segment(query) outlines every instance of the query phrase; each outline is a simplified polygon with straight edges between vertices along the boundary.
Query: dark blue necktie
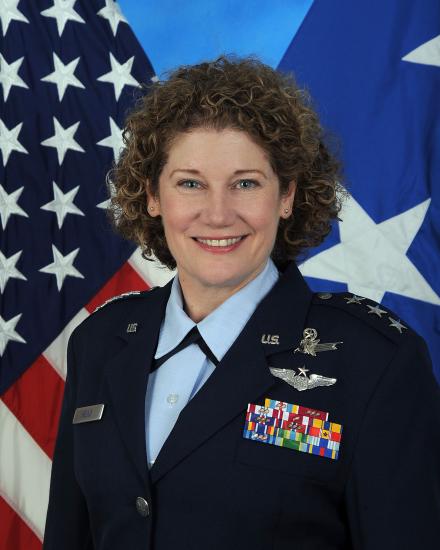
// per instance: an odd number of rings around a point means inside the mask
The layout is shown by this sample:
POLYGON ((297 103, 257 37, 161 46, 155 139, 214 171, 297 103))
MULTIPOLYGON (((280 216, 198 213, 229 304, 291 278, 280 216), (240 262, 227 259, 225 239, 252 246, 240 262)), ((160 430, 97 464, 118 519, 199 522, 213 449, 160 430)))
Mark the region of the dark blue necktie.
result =
POLYGON ((171 357, 180 351, 192 344, 197 344, 200 348, 205 354, 208 359, 216 366, 220 363, 202 337, 197 327, 198 326, 194 326, 187 334, 179 344, 169 352, 160 358, 159 359, 155 359, 151 370, 152 372, 158 368, 171 357))

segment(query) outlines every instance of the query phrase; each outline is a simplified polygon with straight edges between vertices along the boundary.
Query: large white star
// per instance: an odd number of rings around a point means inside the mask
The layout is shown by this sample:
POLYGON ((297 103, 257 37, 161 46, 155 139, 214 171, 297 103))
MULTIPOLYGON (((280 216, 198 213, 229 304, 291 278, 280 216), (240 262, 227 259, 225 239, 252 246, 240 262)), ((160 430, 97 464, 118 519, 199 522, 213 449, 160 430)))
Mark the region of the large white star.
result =
POLYGON ((96 143, 99 145, 104 146, 114 149, 113 152, 115 161, 118 160, 121 149, 123 146, 122 131, 115 122, 112 117, 109 117, 110 129, 110 135, 96 143))
POLYGON ((127 19, 123 15, 119 6, 117 2, 113 0, 105 0, 105 7, 98 11, 97 14, 105 18, 109 21, 114 36, 115 36, 120 22, 128 23, 127 19))
POLYGON ((371 218, 351 196, 345 204, 341 214, 342 222, 339 223, 340 235, 340 243, 316 255, 299 266, 303 275, 334 281, 347 283, 350 292, 365 296, 380 303, 386 291, 434 304, 440 304, 440 298, 406 255, 407 251, 423 222, 430 203, 429 199, 402 213, 377 224, 371 218))
POLYGON ((80 249, 78 248, 72 251, 65 256, 62 255, 56 247, 52 244, 53 262, 38 270, 44 273, 56 275, 56 278, 58 291, 61 291, 62 286, 66 277, 70 276, 78 278, 84 278, 84 276, 72 265, 80 249))
POLYGON ((3 165, 5 167, 7 163, 10 155, 13 151, 15 151, 23 153, 28 154, 28 152, 21 144, 18 140, 18 136, 21 130, 23 123, 20 123, 10 130, 6 126, 0 118, 0 149, 2 153, 3 165))
POLYGON ((59 36, 61 36, 64 30, 66 24, 69 20, 81 23, 85 23, 84 19, 74 10, 74 5, 76 2, 76 0, 53 0, 53 5, 52 7, 42 11, 41 14, 46 17, 52 17, 56 19, 57 27, 59 36))
POLYGON ((20 196, 24 188, 24 186, 16 190, 10 194, 6 193, 5 189, 0 184, 0 217, 3 229, 5 229, 8 221, 9 217, 14 214, 19 215, 24 217, 28 217, 28 215, 17 203, 20 196))
POLYGON ((10 22, 13 20, 29 23, 29 20, 19 11, 17 7, 20 0, 0 0, 0 17, 3 35, 4 36, 6 35, 10 22))
POLYGON ((125 85, 134 86, 138 86, 139 84, 131 74, 131 71, 134 60, 134 55, 124 63, 120 64, 115 58, 111 52, 109 54, 110 57, 111 71, 97 78, 98 81, 113 83, 116 101, 118 100, 125 85))
POLYGON ((57 148, 58 163, 61 165, 68 150, 72 150, 84 153, 84 149, 75 141, 74 136, 80 123, 79 121, 75 123, 66 129, 61 126, 56 117, 53 117, 54 127, 54 135, 51 137, 41 142, 42 145, 57 148))
POLYGON ((0 52, 0 83, 3 88, 4 101, 8 100, 9 93, 12 86, 22 87, 28 89, 28 87, 21 77, 18 74, 18 70, 19 70, 24 59, 24 56, 18 59, 10 64, 8 64, 0 52))
POLYGON ((14 330, 22 314, 19 314, 14 317, 6 321, 0 316, 0 356, 3 356, 4 351, 9 341, 13 341, 21 343, 25 343, 27 342, 14 330))
POLYGON ((424 43, 403 57, 402 60, 405 61, 419 64, 430 65, 440 67, 440 34, 432 39, 424 43))
POLYGON ((75 214, 83 216, 85 215, 73 202, 76 195, 80 187, 78 186, 64 194, 54 181, 53 186, 54 199, 40 208, 44 210, 54 212, 57 218, 59 228, 61 229, 65 218, 67 214, 75 214))
POLYGON ((74 74, 80 58, 80 56, 65 65, 55 53, 53 53, 54 71, 41 79, 42 81, 49 82, 56 84, 60 102, 62 100, 66 89, 69 85, 84 89, 86 88, 79 79, 74 74))
POLYGON ((0 293, 3 292, 7 282, 8 282, 9 278, 14 278, 18 279, 27 280, 26 278, 15 266, 19 259, 22 253, 22 249, 20 251, 7 258, 0 250, 0 293))

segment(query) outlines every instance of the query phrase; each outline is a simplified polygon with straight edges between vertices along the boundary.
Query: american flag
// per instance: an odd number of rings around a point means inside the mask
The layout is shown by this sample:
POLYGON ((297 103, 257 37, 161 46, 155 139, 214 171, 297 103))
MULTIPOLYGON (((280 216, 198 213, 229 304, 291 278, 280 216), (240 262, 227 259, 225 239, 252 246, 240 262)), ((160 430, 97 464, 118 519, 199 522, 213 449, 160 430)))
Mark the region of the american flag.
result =
POLYGON ((0 255, 0 549, 11 550, 35 550, 40 548, 43 536, 52 458, 65 377, 65 355, 67 340, 73 328, 109 297, 134 289, 147 289, 151 281, 159 282, 168 275, 140 258, 139 251, 113 234, 106 219, 105 208, 108 199, 105 176, 122 145, 121 128, 127 110, 140 92, 140 85, 155 78, 153 69, 114 0, 0 0, 0 14, 2 37, 0 56, 0 144, 1 156, 0 179, 0 212, 1 232, 0 255))

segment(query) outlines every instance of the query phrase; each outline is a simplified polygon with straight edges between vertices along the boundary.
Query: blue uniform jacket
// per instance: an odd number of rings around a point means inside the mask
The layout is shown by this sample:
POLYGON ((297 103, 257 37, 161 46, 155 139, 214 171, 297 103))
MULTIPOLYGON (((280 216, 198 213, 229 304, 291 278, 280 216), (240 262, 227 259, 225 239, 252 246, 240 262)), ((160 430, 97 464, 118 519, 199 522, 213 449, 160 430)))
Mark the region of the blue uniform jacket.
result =
POLYGON ((144 405, 147 381, 171 285, 113 301, 90 316, 74 331, 68 346, 68 373, 52 473, 44 550, 205 550, 239 549, 244 550, 405 550, 438 548, 440 521, 440 391, 434 379, 425 344, 410 328, 400 330, 390 325, 393 314, 370 314, 370 300, 350 301, 350 294, 312 294, 295 265, 291 263, 269 294, 264 299, 210 378, 184 409, 150 471, 146 461, 144 405), (263 405, 267 398, 329 412, 329 420, 343 426, 338 460, 243 438, 248 403, 263 405), (337 379, 336 384, 300 391, 270 373, 269 367, 295 370, 337 379), (318 352, 315 356, 293 351, 299 346, 305 328, 315 328, 322 343, 342 342, 335 350, 318 352), (72 420, 76 408, 103 403, 102 419, 73 425, 72 420), (135 333, 126 329, 137 322, 135 333))

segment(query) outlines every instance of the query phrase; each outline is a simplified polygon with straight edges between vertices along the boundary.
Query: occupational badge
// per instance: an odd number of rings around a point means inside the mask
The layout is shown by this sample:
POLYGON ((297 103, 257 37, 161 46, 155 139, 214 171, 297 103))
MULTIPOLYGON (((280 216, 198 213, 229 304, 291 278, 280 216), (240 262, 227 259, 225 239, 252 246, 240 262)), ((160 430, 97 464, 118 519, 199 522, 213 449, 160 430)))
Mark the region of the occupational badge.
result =
POLYGON ((287 383, 299 391, 303 391, 321 386, 330 386, 335 384, 337 380, 336 378, 325 377, 318 374, 312 374, 308 376, 306 373, 310 370, 303 367, 298 369, 299 373, 297 374, 295 370, 270 367, 270 371, 274 376, 279 378, 287 383))
POLYGON ((307 355, 315 356, 319 352, 337 350, 337 345, 344 342, 324 343, 320 343, 320 339, 317 338, 318 334, 316 329, 312 328, 306 328, 303 332, 303 338, 300 342, 299 346, 294 350, 294 354, 298 352, 303 353, 307 355))

